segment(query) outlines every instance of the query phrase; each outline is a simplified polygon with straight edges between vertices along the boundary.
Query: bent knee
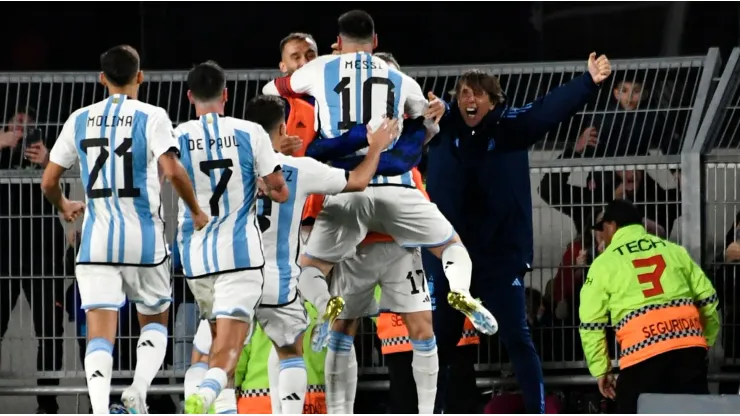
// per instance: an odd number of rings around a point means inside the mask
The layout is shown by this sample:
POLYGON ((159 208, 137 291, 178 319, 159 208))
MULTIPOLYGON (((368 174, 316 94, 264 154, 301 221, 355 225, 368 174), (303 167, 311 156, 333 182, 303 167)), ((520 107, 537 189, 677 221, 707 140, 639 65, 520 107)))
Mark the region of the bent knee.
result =
POLYGON ((432 320, 432 315, 431 311, 419 311, 421 312, 406 313, 401 315, 406 326, 407 327, 410 339, 422 340, 434 337, 434 334, 432 320))

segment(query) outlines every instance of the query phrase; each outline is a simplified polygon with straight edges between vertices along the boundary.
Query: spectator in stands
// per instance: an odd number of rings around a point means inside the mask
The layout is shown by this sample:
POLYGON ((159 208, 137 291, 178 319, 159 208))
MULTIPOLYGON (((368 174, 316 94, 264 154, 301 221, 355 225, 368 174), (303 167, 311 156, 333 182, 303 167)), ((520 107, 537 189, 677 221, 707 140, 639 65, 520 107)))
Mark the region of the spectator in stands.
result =
MULTIPOLYGON (((724 241, 724 250, 717 254, 714 260, 714 266, 712 273, 714 284, 718 294, 720 305, 723 326, 722 335, 722 345, 725 358, 732 360, 728 363, 732 372, 737 372, 738 366, 736 357, 740 357, 740 212, 738 212, 734 223, 727 231, 724 241)), ((738 382, 721 383, 719 394, 738 394, 738 382)))
MULTIPOLYGON (((608 58, 592 53, 588 61, 588 72, 529 104, 518 108, 507 102, 498 79, 482 71, 471 70, 461 75, 457 83, 455 97, 448 113, 440 122, 440 131, 429 144, 427 176, 427 190, 432 200, 459 233, 469 251, 473 266, 471 291, 473 296, 479 296, 499 321, 499 335, 512 359, 519 384, 523 390, 528 412, 544 413, 543 385, 541 365, 526 325, 523 276, 530 271, 533 260, 533 230, 528 147, 541 139, 561 122, 570 118, 595 96, 599 85, 611 74, 608 58)), ((463 316, 455 311, 445 302, 440 302, 433 313, 441 370, 450 362, 463 324, 463 316)), ((441 276, 444 272, 440 261, 424 261, 425 271, 441 276)), ((438 279, 435 289, 443 300, 449 291, 447 279, 438 279)), ((445 379, 440 371, 440 381, 445 379)))
POLYGON ((595 117, 590 125, 584 129, 579 138, 578 142, 590 144, 577 156, 588 157, 610 157, 641 156, 648 155, 650 150, 657 148, 661 150, 663 154, 676 154, 680 149, 680 141, 671 130, 665 114, 654 111, 647 111, 649 93, 635 73, 627 72, 615 85, 612 91, 613 101, 607 105, 605 114, 595 117))
MULTIPOLYGON (((38 372, 60 371, 63 363, 63 320, 64 276, 73 274, 73 269, 67 269, 65 263, 65 230, 57 216, 57 211, 43 196, 39 183, 12 183, 5 182, 0 185, 0 254, 0 335, 4 336, 13 310, 22 290, 31 308, 35 333, 38 338, 37 367, 38 372)), ((0 170, 39 170, 48 164, 48 146, 52 143, 45 143, 41 130, 31 128, 36 122, 34 109, 29 108, 12 115, 0 137, 0 170)), ((58 409, 56 396, 40 395, 37 399, 39 413, 56 413, 58 409)), ((59 379, 38 379, 39 386, 58 385, 59 379)))
MULTIPOLYGON (((562 172, 549 172, 543 175, 539 188, 539 193, 543 200, 553 208, 570 217, 573 221, 578 234, 583 234, 584 228, 593 217, 598 207, 615 198, 624 198, 636 203, 644 217, 650 220, 660 227, 655 230, 658 236, 666 236, 670 234, 676 219, 681 215, 680 188, 665 189, 643 170, 618 170, 614 176, 616 181, 600 182, 589 180, 587 187, 574 186, 569 184, 570 174, 562 172)), ((582 152, 587 144, 581 145, 577 143, 575 148, 567 150, 557 158, 569 158, 575 153, 582 152)))

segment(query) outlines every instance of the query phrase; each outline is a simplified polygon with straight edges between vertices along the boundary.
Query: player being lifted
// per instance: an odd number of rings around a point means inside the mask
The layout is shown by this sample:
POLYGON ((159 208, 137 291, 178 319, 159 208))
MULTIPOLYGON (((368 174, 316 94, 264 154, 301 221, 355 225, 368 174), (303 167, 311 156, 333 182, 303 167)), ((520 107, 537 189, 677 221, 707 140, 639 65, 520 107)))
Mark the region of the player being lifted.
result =
MULTIPOLYGON (((469 293, 472 265, 469 255, 449 221, 416 189, 410 171, 397 176, 376 176, 364 192, 339 195, 327 198, 323 209, 316 220, 305 254, 301 259, 302 272, 299 279, 310 279, 314 283, 301 291, 309 299, 326 299, 328 291, 325 277, 336 263, 354 256, 358 245, 369 230, 387 233, 402 247, 425 247, 442 260, 451 289, 448 299, 451 305, 468 316, 479 331, 486 334, 493 334, 497 328, 496 319, 469 293)), ((395 119, 405 113, 409 118, 421 117, 428 104, 417 82, 371 54, 377 43, 373 20, 366 12, 354 10, 340 16, 338 44, 341 54, 322 56, 310 62, 289 76, 280 78, 267 84, 262 91, 266 94, 287 96, 305 94, 312 95, 317 103, 321 137, 325 140, 334 140, 356 124, 378 125, 384 116, 395 119)), ((335 298, 315 303, 320 313, 332 320, 341 312, 344 302, 335 298)), ((329 334, 317 328, 317 335, 329 334)), ((358 154, 365 153, 367 149, 361 149, 358 154)))
POLYGON ((122 401, 131 413, 146 413, 147 390, 162 364, 166 352, 168 312, 171 298, 169 250, 164 238, 164 224, 160 216, 160 183, 157 165, 191 211, 193 229, 202 229, 208 221, 208 217, 199 207, 187 174, 178 160, 178 146, 169 117, 164 109, 140 102, 136 98, 144 74, 140 71, 138 54, 131 46, 117 46, 102 54, 100 80, 110 94, 107 99, 74 112, 65 124, 50 154, 50 161, 43 175, 42 188, 48 200, 56 206, 67 221, 73 221, 85 210, 80 249, 77 258, 76 276, 80 290, 81 304, 87 315, 87 345, 84 365, 93 413, 109 413, 109 398, 113 361, 112 352, 118 324, 118 310, 128 299, 136 303, 141 332, 137 346, 137 361, 133 384, 123 392, 122 401), (67 200, 60 191, 59 178, 79 159, 81 179, 86 191, 86 203, 67 200))
MULTIPOLYGON (((277 153, 290 194, 289 199, 280 205, 261 197, 258 206, 258 218, 263 235, 265 251, 265 281, 261 303, 256 312, 256 317, 264 331, 275 345, 280 363, 277 391, 280 395, 282 414, 302 414, 307 384, 307 375, 302 356, 302 336, 308 325, 305 309, 296 289, 297 279, 300 273, 297 261, 300 250, 300 227, 304 205, 309 194, 326 194, 330 195, 364 190, 375 174, 381 153, 398 135, 397 120, 386 120, 377 131, 367 133, 369 146, 363 162, 350 172, 331 167, 308 157, 292 157, 277 153)), ((273 147, 277 150, 286 138, 285 107, 282 99, 272 96, 261 96, 252 100, 246 107, 246 119, 260 124, 267 130, 272 139, 273 147)))
POLYGON ((255 123, 224 116, 224 107, 228 97, 224 71, 215 63, 210 61, 195 66, 188 75, 188 97, 195 107, 197 119, 181 124, 176 130, 182 153, 181 159, 195 188, 199 206, 213 217, 208 225, 199 231, 194 228, 191 210, 180 204, 178 224, 178 244, 184 274, 204 317, 215 323, 215 334, 209 356, 209 367, 196 393, 186 398, 185 413, 200 414, 207 412, 218 396, 216 413, 235 412, 236 408, 233 374, 235 366, 248 333, 251 320, 262 293, 264 259, 260 232, 255 214, 258 187, 267 198, 279 202, 287 201, 290 194, 268 135, 262 127, 255 123))

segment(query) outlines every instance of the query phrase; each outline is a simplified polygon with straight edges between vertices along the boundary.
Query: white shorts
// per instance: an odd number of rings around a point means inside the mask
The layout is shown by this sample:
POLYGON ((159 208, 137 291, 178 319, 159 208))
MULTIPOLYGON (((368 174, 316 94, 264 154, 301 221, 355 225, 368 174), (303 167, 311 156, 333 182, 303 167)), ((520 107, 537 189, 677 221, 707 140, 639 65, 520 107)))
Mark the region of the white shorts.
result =
POLYGON ((308 317, 307 312, 300 297, 296 297, 294 301, 288 304, 276 307, 271 307, 259 306, 256 312, 256 319, 262 329, 269 338, 279 347, 284 347, 295 344, 298 339, 306 330, 308 326, 308 317))
POLYGON ((444 217, 435 204, 426 199, 418 189, 397 186, 367 187, 363 192, 345 193, 326 197, 322 211, 318 214, 305 251, 307 256, 334 263, 354 257, 356 248, 365 237, 368 231, 374 231, 390 235, 401 247, 438 247, 448 243, 456 234, 450 222, 444 217))
POLYGON ((344 297, 345 307, 340 315, 340 319, 352 319, 368 316, 368 311, 375 307, 375 287, 380 284, 381 290, 380 310, 398 313, 411 313, 431 310, 431 303, 421 259, 420 249, 403 248, 394 243, 375 243, 373 244, 364 244, 358 247, 356 256, 335 266, 332 272, 331 289, 332 295, 344 297))
POLYGON ((254 311, 260 300, 264 281, 263 272, 259 270, 247 270, 227 272, 201 278, 186 279, 197 303, 203 319, 214 320, 220 317, 225 317, 250 322, 254 315, 254 311))
MULTIPOLYGON (((193 347, 200 353, 204 355, 209 355, 210 350, 212 343, 212 335, 209 321, 205 319, 201 319, 197 331, 193 340, 193 347)), ((245 340, 244 345, 247 345, 253 332, 253 326, 250 326, 249 332, 245 340)))
POLYGON ((75 271, 81 300, 81 309, 87 310, 102 309, 118 310, 124 305, 127 298, 136 305, 137 311, 144 315, 154 315, 164 312, 169 306, 172 300, 171 275, 170 260, 166 260, 157 266, 147 267, 108 265, 78 264, 75 271))

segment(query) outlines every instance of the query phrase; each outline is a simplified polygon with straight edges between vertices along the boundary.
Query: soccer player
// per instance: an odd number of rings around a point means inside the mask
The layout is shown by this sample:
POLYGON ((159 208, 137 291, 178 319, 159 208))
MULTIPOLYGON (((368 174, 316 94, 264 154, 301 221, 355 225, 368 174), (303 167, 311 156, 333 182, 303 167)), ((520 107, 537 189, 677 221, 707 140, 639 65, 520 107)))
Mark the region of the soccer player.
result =
POLYGON ((164 238, 164 224, 160 216, 160 182, 157 165, 191 211, 193 228, 202 229, 208 221, 208 217, 199 207, 186 173, 178 159, 178 144, 169 118, 165 110, 140 102, 136 98, 144 74, 139 67, 139 55, 131 46, 122 45, 110 49, 101 55, 101 83, 107 87, 110 95, 107 99, 75 111, 65 124, 50 154, 50 161, 43 175, 42 188, 48 200, 57 207, 66 221, 72 221, 84 211, 84 222, 77 260, 76 275, 81 297, 81 307, 87 314, 88 340, 84 363, 93 413, 108 413, 113 358, 112 353, 118 322, 118 310, 128 299, 136 303, 141 332, 137 347, 137 362, 133 384, 123 392, 122 401, 131 413, 146 413, 147 390, 161 365, 166 353, 168 311, 171 299, 169 250, 164 238), (79 159, 82 182, 86 190, 86 203, 66 200, 59 186, 59 178, 79 159))
MULTIPOLYGON (((281 409, 284 414, 293 414, 302 412, 307 380, 306 371, 302 356, 302 336, 308 325, 305 308, 299 300, 296 285, 300 270, 296 262, 300 248, 300 225, 304 205, 309 194, 322 194, 333 195, 344 192, 363 191, 375 174, 381 152, 397 137, 397 121, 388 120, 375 132, 368 134, 369 148, 363 163, 351 172, 330 167, 307 157, 296 158, 278 154, 291 196, 283 204, 276 204, 261 197, 258 203, 258 220, 263 234, 265 250, 265 281, 261 303, 256 312, 256 318, 265 332, 275 345, 280 363, 280 369, 277 390, 281 399, 281 409)), ((286 134, 285 106, 279 97, 261 96, 252 100, 246 107, 246 119, 258 123, 268 131, 272 139, 274 148, 278 149, 286 134)))
POLYGON ((209 367, 196 393, 186 397, 186 414, 204 413, 221 393, 232 400, 218 400, 227 408, 216 408, 216 412, 235 411, 236 406, 233 385, 233 372, 262 292, 264 259, 260 232, 255 215, 257 190, 273 201, 283 202, 288 200, 290 194, 268 135, 262 127, 254 123, 224 116, 224 107, 228 98, 224 71, 214 62, 208 61, 194 67, 188 74, 188 97, 195 107, 197 119, 181 124, 176 130, 182 153, 182 160, 198 197, 198 204, 213 217, 206 228, 199 231, 194 229, 191 210, 180 204, 178 224, 178 243, 183 270, 202 314, 215 324, 215 337, 209 353, 209 367))
MULTIPOLYGON (((400 327, 404 330, 405 343, 409 344, 412 358, 408 363, 416 383, 410 387, 411 391, 416 391, 418 400, 412 406, 418 408, 420 414, 432 413, 434 408, 438 369, 436 343, 432 329, 431 302, 421 261, 420 248, 401 248, 390 236, 370 231, 358 248, 356 255, 337 264, 333 270, 331 283, 332 292, 342 296, 347 305, 331 328, 328 351, 325 366, 327 411, 332 414, 343 413, 352 413, 357 377, 356 371, 352 369, 354 352, 348 349, 356 333, 358 319, 371 313, 375 313, 376 303, 373 292, 377 284, 384 289, 383 297, 379 299, 381 309, 400 313, 409 330, 400 322, 400 327), (378 268, 379 263, 387 266, 378 268)), ((427 132, 417 119, 406 123, 407 133, 420 149, 427 132)), ((412 177, 417 188, 424 196, 422 176, 416 169, 412 169, 412 177)), ((398 64, 390 54, 376 54, 393 68, 399 70, 398 64)), ((317 199, 309 208, 314 219, 321 210, 322 201, 317 199)), ((299 283, 299 289, 303 290, 305 282, 299 283)), ((400 138, 396 145, 401 143, 408 138, 400 138)), ((398 346, 402 346, 404 341, 399 339, 398 346)), ((388 346, 384 340, 383 351, 388 346)), ((379 335, 382 328, 378 325, 379 335)))
MULTIPOLYGON (((431 203, 414 187, 411 171, 395 176, 376 176, 365 192, 334 196, 327 199, 325 207, 317 219, 305 254, 301 259, 302 270, 300 279, 318 277, 313 286, 315 294, 306 293, 307 298, 319 298, 329 291, 325 277, 336 263, 354 256, 358 245, 369 231, 388 232, 401 247, 426 247, 445 263, 445 272, 453 289, 448 299, 455 308, 466 314, 481 332, 489 334, 496 332, 497 324, 492 315, 469 294, 472 265, 469 255, 451 225, 431 203)), ((323 56, 313 60, 291 75, 267 84, 263 90, 265 94, 288 96, 306 94, 313 96, 317 104, 322 136, 327 140, 335 140, 341 134, 357 124, 376 126, 382 121, 382 117, 396 118, 405 113, 412 119, 421 117, 428 104, 417 82, 371 54, 377 43, 373 20, 366 12, 352 11, 340 16, 338 46, 343 54, 323 56)), ((323 315, 331 311, 334 316, 341 312, 342 302, 315 304, 323 315)))

